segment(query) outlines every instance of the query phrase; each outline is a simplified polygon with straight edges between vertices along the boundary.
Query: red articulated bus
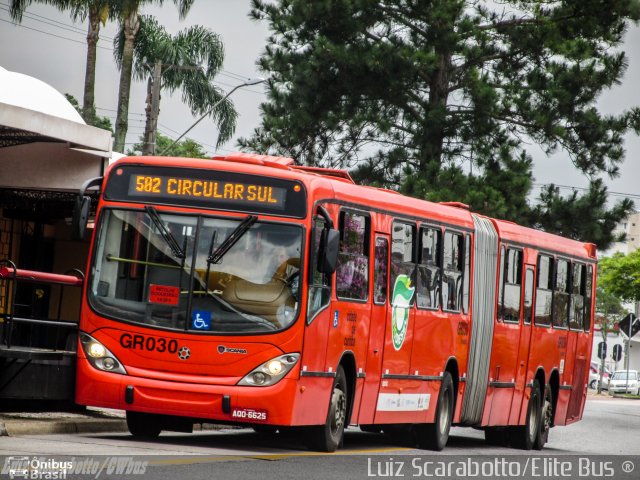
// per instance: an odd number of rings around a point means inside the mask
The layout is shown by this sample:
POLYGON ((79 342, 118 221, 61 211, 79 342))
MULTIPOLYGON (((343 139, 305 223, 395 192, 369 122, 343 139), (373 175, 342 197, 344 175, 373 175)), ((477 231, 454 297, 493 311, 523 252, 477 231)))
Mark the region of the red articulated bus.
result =
MULTIPOLYGON (((111 165, 105 177, 85 184, 101 187, 80 323, 76 395, 78 404, 124 409, 132 435, 154 437, 164 430, 190 431, 195 421, 241 424, 263 431, 301 431, 312 450, 333 451, 342 444, 344 427, 358 424, 364 431, 410 432, 419 447, 440 450, 446 445, 451 424, 484 429, 488 440, 527 449, 544 447, 551 427, 580 420, 585 403, 592 343, 596 260, 596 247, 473 213, 461 203, 430 203, 381 189, 356 185, 345 171, 295 166, 291 159, 245 154, 234 154, 209 160, 145 157, 125 158, 111 165)), ((80 235, 85 230, 88 199, 82 191, 77 204, 76 227, 80 235)))

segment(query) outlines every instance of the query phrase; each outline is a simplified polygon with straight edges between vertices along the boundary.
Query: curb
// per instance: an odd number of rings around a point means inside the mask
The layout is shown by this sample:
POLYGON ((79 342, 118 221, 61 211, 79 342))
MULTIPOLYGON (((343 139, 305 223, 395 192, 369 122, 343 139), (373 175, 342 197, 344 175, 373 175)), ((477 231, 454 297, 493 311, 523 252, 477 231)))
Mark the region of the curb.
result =
MULTIPOLYGON (((26 435, 69 434, 92 433, 115 432, 128 432, 128 428, 125 419, 66 419, 62 420, 10 420, 0 421, 0 437, 8 437, 26 435)), ((204 424, 196 423, 193 427, 193 431, 211 431, 232 428, 228 426, 216 424, 204 424)))
POLYGON ((100 419, 70 419, 68 420, 55 420, 51 421, 37 420, 6 420, 0 423, 0 436, 39 435, 67 433, 89 433, 112 432, 123 432, 128 430, 125 419, 110 419, 106 420, 100 419))

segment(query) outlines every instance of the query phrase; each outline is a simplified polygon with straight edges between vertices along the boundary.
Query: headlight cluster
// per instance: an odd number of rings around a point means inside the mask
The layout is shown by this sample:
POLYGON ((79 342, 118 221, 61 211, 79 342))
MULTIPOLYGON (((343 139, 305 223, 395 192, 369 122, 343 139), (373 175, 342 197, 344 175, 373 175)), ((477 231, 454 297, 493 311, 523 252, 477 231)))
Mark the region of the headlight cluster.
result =
POLYGON ((300 357, 300 353, 291 353, 277 357, 266 362, 254 369, 241 380, 237 385, 246 386, 269 386, 274 384, 281 380, 295 365, 298 361, 300 357))
POLYGON ((87 358, 93 367, 99 370, 127 375, 127 373, 120 361, 103 345, 98 341, 89 335, 81 331, 80 336, 80 341, 87 358))

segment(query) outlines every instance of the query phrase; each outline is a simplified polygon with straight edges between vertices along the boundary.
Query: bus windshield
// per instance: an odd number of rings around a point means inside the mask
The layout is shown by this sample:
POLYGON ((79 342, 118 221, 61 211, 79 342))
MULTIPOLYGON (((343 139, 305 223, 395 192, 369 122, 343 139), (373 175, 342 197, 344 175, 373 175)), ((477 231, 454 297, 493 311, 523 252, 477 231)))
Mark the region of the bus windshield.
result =
POLYGON ((302 239, 302 227, 257 221, 256 217, 222 218, 163 213, 148 207, 144 211, 104 209, 98 229, 89 292, 90 305, 99 313, 115 319, 157 327, 205 333, 245 334, 274 332, 288 327, 297 318, 299 310, 299 274, 302 239))

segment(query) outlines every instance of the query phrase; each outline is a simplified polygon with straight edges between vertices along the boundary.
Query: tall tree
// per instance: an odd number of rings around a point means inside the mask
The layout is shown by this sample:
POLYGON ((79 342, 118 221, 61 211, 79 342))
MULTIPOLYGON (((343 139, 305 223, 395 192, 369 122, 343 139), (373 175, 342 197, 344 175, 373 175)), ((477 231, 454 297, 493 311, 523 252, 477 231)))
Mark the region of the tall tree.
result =
MULTIPOLYGON (((251 139, 240 140, 241 147, 293 156, 300 163, 353 168, 357 178, 432 200, 463 200, 475 210, 563 233, 571 228, 543 222, 542 214, 555 219, 555 212, 530 208, 527 199, 532 183, 532 159, 525 144, 536 143, 548 154, 564 152, 578 169, 595 182, 590 189, 596 194, 607 193, 597 179, 603 175, 615 176, 624 157, 623 135, 631 129, 640 130, 640 109, 634 108, 616 115, 604 115, 595 106, 601 93, 620 81, 626 67, 626 56, 619 49, 627 24, 640 18, 639 0, 610 0, 603 9, 602 0, 533 0, 500 2, 476 0, 328 0, 320 3, 303 0, 253 1, 253 18, 268 21, 272 34, 259 65, 271 76, 268 101, 262 105, 263 121, 251 139)), ((615 220, 629 212, 630 201, 610 210, 594 203, 615 220)), ((610 238, 582 237, 604 247, 610 238)), ((588 192, 581 201, 599 201, 601 196, 588 192)), ((580 234, 588 234, 594 229, 586 228, 580 234)))
POLYGON ((28 6, 35 2, 52 5, 62 11, 69 10, 74 21, 88 19, 87 44, 87 49, 83 103, 81 114, 86 122, 91 125, 100 126, 101 119, 96 116, 95 105, 95 77, 97 54, 97 44, 99 39, 101 23, 103 26, 108 19, 114 17, 114 2, 107 0, 11 0, 10 7, 10 15, 14 21, 21 22, 23 14, 28 6))
MULTIPOLYGON (((128 113, 133 64, 134 44, 140 29, 139 12, 143 6, 150 3, 163 4, 165 0, 117 0, 121 28, 124 39, 122 45, 122 50, 120 54, 116 53, 116 58, 120 71, 115 137, 113 151, 123 152, 128 125, 128 113)), ((178 9, 180 19, 184 19, 191 7, 194 0, 172 0, 178 9)))
MULTIPOLYGON (((189 105, 193 115, 202 115, 210 111, 219 128, 217 144, 222 144, 231 137, 235 129, 237 114, 232 103, 212 82, 215 76, 221 69, 224 57, 224 47, 219 35, 201 26, 195 26, 184 30, 173 36, 169 35, 154 17, 140 16, 140 30, 134 45, 134 74, 137 79, 147 80, 148 88, 145 131, 142 151, 142 155, 151 155, 155 153, 157 122, 159 113, 160 93, 163 88, 170 92, 181 89, 183 101, 189 105)), ((116 57, 120 63, 124 48, 124 33, 122 29, 116 40, 116 57)))

